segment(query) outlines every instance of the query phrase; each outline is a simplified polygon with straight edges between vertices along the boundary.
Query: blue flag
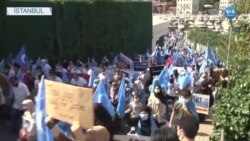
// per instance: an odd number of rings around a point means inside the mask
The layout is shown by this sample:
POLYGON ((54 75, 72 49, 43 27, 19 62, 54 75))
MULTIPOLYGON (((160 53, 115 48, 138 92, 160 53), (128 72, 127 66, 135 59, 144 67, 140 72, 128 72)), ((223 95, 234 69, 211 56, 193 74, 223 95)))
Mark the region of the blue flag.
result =
POLYGON ((68 138, 72 140, 75 140, 73 136, 73 134, 71 130, 71 125, 65 122, 59 121, 57 124, 57 126, 60 132, 66 136, 68 138))
POLYGON ((102 104, 102 105, 106 110, 112 118, 114 121, 115 116, 115 112, 113 106, 110 101, 109 99, 107 90, 103 81, 100 81, 98 85, 93 97, 93 101, 94 103, 98 103, 102 104))
POLYGON ((19 67, 26 68, 27 68, 29 63, 28 62, 26 50, 26 48, 24 44, 23 46, 20 50, 15 59, 15 63, 19 64, 21 66, 19 67))
POLYGON ((3 58, 2 61, 0 63, 0 73, 2 73, 4 71, 5 67, 5 62, 3 58))
POLYGON ((191 83, 191 75, 187 72, 185 72, 184 76, 179 76, 178 80, 179 84, 179 88, 182 89, 187 88, 191 83))
POLYGON ((123 118, 125 113, 125 89, 126 91, 125 82, 125 77, 123 77, 123 78, 120 85, 118 95, 118 100, 117 113, 120 118, 123 118))
POLYGON ((200 65, 199 73, 201 74, 205 72, 205 68, 207 64, 208 63, 204 60, 201 66, 200 65))
POLYGON ((166 90, 168 86, 168 77, 169 77, 167 68, 165 66, 164 68, 160 74, 157 78, 160 85, 162 89, 166 90))
POLYGON ((174 74, 174 68, 173 64, 169 67, 168 72, 169 76, 174 74))
POLYGON ((37 141, 54 141, 53 137, 53 133, 52 132, 46 124, 45 121, 46 115, 46 111, 45 98, 46 94, 45 87, 44 76, 43 76, 40 83, 39 82, 39 86, 37 98, 35 110, 36 110, 35 120, 37 132, 37 141))
POLYGON ((207 59, 212 62, 212 64, 216 65, 217 63, 216 59, 215 58, 214 54, 210 45, 209 44, 207 52, 206 56, 207 54, 206 59, 207 59))

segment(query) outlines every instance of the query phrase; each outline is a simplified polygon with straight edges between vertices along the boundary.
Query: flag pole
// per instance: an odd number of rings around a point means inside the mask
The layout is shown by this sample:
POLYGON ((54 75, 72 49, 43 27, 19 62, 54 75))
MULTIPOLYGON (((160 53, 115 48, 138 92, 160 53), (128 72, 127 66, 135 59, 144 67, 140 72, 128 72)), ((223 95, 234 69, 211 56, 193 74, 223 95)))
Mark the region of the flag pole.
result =
POLYGON ((207 46, 206 57, 206 61, 208 64, 208 54, 209 44, 209 40, 207 42, 207 46))
POLYGON ((228 70, 229 65, 229 61, 230 51, 231 42, 232 34, 232 24, 230 20, 229 23, 230 21, 229 32, 229 39, 228 46, 227 59, 226 67, 228 70))

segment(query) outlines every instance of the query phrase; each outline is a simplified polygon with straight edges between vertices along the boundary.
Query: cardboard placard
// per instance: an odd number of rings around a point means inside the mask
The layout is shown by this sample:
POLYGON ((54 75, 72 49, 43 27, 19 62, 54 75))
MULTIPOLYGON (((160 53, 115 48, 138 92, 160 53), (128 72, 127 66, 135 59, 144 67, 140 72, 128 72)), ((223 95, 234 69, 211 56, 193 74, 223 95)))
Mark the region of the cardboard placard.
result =
POLYGON ((116 141, 149 141, 152 139, 150 137, 137 135, 135 134, 129 134, 127 135, 114 135, 113 140, 116 141))
POLYGON ((194 93, 193 94, 193 99, 192 97, 194 104, 195 102, 195 108, 196 106, 197 113, 205 114, 208 115, 209 113, 209 107, 210 97, 211 96, 202 94, 194 93))
POLYGON ((142 62, 134 62, 134 71, 143 71, 147 69, 148 67, 148 62, 144 62, 146 61, 142 62))
POLYGON ((90 128, 93 126, 94 118, 93 106, 92 93, 93 89, 78 87, 74 86, 57 82, 49 81, 50 80, 45 80, 46 98, 46 106, 47 114, 52 117, 59 120, 72 124, 76 123, 76 122, 80 124, 81 127, 86 128, 90 128))
POLYGON ((158 66, 154 66, 150 67, 150 71, 151 75, 159 75, 164 68, 164 66, 160 65, 158 66))

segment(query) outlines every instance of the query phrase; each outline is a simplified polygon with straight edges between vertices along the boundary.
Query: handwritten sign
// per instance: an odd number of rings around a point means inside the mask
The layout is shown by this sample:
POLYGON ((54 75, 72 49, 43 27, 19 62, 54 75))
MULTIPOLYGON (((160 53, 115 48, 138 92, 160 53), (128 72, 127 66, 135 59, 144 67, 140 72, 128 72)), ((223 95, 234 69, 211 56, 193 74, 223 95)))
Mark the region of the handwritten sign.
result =
POLYGON ((196 106, 197 113, 205 114, 208 115, 209 113, 209 107, 210 97, 211 96, 202 94, 194 93, 193 94, 193 99, 192 97, 194 104, 195 102, 195 108, 196 106))
POLYGON ((147 69, 148 67, 148 62, 134 62, 134 71, 143 71, 147 69))
POLYGON ((93 114, 94 116, 93 110, 92 89, 73 86, 61 83, 45 80, 46 94, 46 108, 48 115, 56 119, 72 124, 78 122, 82 128, 91 128, 93 125, 93 114))
POLYGON ((114 135, 113 140, 116 141, 149 141, 152 139, 150 137, 137 135, 135 134, 130 134, 128 135, 114 135))

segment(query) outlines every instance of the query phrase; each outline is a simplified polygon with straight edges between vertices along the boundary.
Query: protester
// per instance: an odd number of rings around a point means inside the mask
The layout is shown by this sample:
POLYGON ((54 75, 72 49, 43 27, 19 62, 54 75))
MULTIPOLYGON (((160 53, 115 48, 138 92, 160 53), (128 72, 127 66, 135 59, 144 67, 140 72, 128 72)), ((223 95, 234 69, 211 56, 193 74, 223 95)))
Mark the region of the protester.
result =
POLYGON ((86 87, 87 85, 87 81, 83 78, 79 76, 80 72, 79 70, 75 70, 73 71, 72 72, 73 76, 70 82, 71 85, 82 87, 86 87))
POLYGON ((224 88, 227 88, 229 84, 228 70, 223 70, 220 77, 221 86, 224 88))
POLYGON ((138 95, 133 95, 133 100, 130 104, 128 109, 125 112, 125 118, 124 118, 127 125, 129 125, 131 127, 135 127, 137 124, 139 119, 140 113, 143 107, 141 103, 138 95))
POLYGON ((160 127, 165 124, 166 124, 166 120, 165 116, 166 112, 165 97, 161 89, 160 85, 156 84, 154 88, 152 89, 154 89, 154 93, 151 94, 148 100, 148 106, 152 109, 152 113, 153 117, 157 119, 157 123, 158 127, 160 127))
MULTIPOLYGON (((108 60, 108 57, 104 57, 103 64, 98 64, 92 59, 85 64, 79 58, 76 62, 63 60, 56 63, 56 65, 51 67, 47 60, 43 59, 34 64, 33 68, 16 65, 5 66, 4 75, 10 78, 15 76, 15 80, 19 79, 17 87, 14 87, 14 113, 13 119, 17 123, 13 122, 13 127, 18 127, 16 118, 20 120, 25 109, 18 104, 27 102, 25 99, 30 95, 28 91, 25 93, 20 94, 19 85, 25 87, 22 81, 26 82, 25 76, 29 75, 29 71, 36 80, 32 80, 34 87, 29 87, 34 90, 34 96, 37 94, 40 81, 43 74, 46 74, 46 79, 57 82, 62 82, 81 87, 90 87, 95 92, 100 82, 104 84, 106 92, 108 96, 106 103, 112 103, 108 108, 102 105, 104 103, 94 104, 94 127, 90 129, 84 129, 83 134, 87 135, 91 141, 98 140, 104 141, 111 140, 113 135, 120 132, 124 135, 130 129, 130 133, 134 133, 138 135, 148 136, 152 135, 152 140, 176 140, 176 134, 170 129, 164 126, 170 118, 169 127, 178 127, 178 135, 184 140, 188 133, 179 122, 189 116, 193 116, 196 122, 202 118, 198 116, 191 95, 190 90, 185 89, 190 86, 193 92, 202 94, 209 95, 213 87, 213 83, 212 76, 216 77, 222 85, 224 87, 228 86, 229 79, 227 70, 217 74, 215 69, 214 76, 211 67, 212 65, 208 63, 204 70, 200 70, 199 67, 194 65, 204 61, 202 53, 195 53, 195 51, 183 44, 183 33, 170 33, 169 38, 170 42, 163 47, 158 47, 148 59, 149 67, 159 65, 163 65, 164 56, 168 55, 167 73, 162 82, 157 81, 158 76, 153 76, 150 67, 144 71, 138 72, 133 71, 133 60, 125 59, 118 56, 116 61, 108 60), (109 108, 115 111, 119 110, 117 105, 122 103, 119 98, 119 89, 120 83, 124 75, 122 69, 130 69, 129 74, 126 79, 125 90, 125 102, 124 106, 125 116, 120 116, 110 114, 109 108), (153 134, 152 134, 158 127, 164 127, 153 134), (192 72, 188 72, 190 66, 192 66, 192 72), (85 75, 91 76, 91 81, 85 75), (178 96, 179 87, 182 89, 178 96), (114 62, 111 67, 110 62, 114 62), (191 79, 186 79, 188 75, 191 79), (163 92, 161 86, 165 88, 163 92), (151 89, 147 88, 151 85, 151 89), (179 74, 178 70, 181 70, 179 74), (151 81, 155 78, 155 81, 151 81), (185 87, 183 84, 185 81, 185 87), (143 106, 148 105, 148 107, 143 106), (175 103, 173 108, 174 101, 175 103)), ((9 103, 8 101, 9 89, 6 91, 7 87, 1 84, 3 91, 5 97, 1 96, 0 90, 0 103, 9 103)), ((26 109, 25 113, 22 117, 32 117, 32 112, 26 109)), ((56 140, 63 141, 69 137, 62 139, 56 137, 56 140)), ((10 79, 12 84, 16 86, 16 81, 10 79)), ((23 127, 26 127, 24 122, 23 127)), ((28 103, 33 103, 29 101, 28 103)))
POLYGON ((177 96, 176 93, 177 89, 178 91, 179 86, 177 82, 175 82, 174 77, 172 77, 170 76, 168 84, 168 88, 166 98, 168 100, 172 100, 174 102, 177 96))
POLYGON ((191 82, 191 86, 192 88, 196 87, 196 83, 199 79, 199 74, 198 70, 197 70, 195 65, 193 65, 192 67, 191 76, 192 76, 191 80, 192 78, 191 82))
POLYGON ((212 87, 208 85, 210 85, 208 81, 203 81, 199 87, 193 92, 196 93, 200 94, 209 95, 210 96, 209 107, 211 107, 213 105, 214 101, 213 95, 212 92, 213 92, 211 88, 212 87))
POLYGON ((214 76, 213 76, 215 83, 219 82, 220 81, 220 77, 222 73, 223 69, 222 71, 222 67, 220 63, 219 62, 214 70, 214 76))
POLYGON ((36 141, 36 132, 35 119, 34 114, 35 116, 34 104, 32 100, 28 99, 22 102, 23 108, 25 111, 22 117, 23 124, 19 134, 20 134, 19 136, 19 140, 23 140, 26 139, 28 141, 36 141))
POLYGON ((166 126, 162 127, 161 129, 157 130, 153 133, 151 137, 151 141, 179 141, 179 139, 176 132, 175 131, 175 130, 166 126))
POLYGON ((175 127, 178 122, 178 121, 187 116, 194 116, 198 122, 199 120, 199 118, 196 110, 195 105, 192 100, 191 98, 191 94, 190 90, 186 89, 184 89, 179 92, 180 94, 180 96, 178 100, 175 104, 172 112, 169 124, 170 127, 175 127))
POLYGON ((30 92, 25 84, 19 81, 17 77, 12 77, 10 80, 13 86, 13 107, 12 124, 12 130, 18 132, 21 127, 22 123, 21 118, 22 120, 22 114, 23 116, 24 110, 22 104, 23 101, 30 96, 30 92))
POLYGON ((140 113, 138 123, 136 129, 135 128, 136 134, 146 136, 150 136, 153 131, 157 129, 156 125, 155 124, 155 120, 150 116, 152 116, 151 113, 151 109, 148 107, 143 107, 140 113))
POLYGON ((53 68, 48 64, 48 60, 44 59, 43 59, 42 58, 41 63, 42 70, 46 77, 47 75, 48 77, 50 70, 53 68))
POLYGON ((180 119, 178 123, 177 124, 177 133, 180 139, 180 141, 194 141, 199 129, 199 123, 196 119, 195 117, 191 116, 187 116, 187 117, 180 119))
MULTIPOLYGON (((49 74, 47 78, 49 80, 57 82, 61 82, 62 83, 63 82, 61 78, 57 76, 56 71, 54 70, 50 70, 49 74)), ((72 83, 73 83, 73 82, 72 81, 72 83)))
POLYGON ((110 88, 110 100, 114 107, 117 107, 118 101, 118 89, 119 87, 117 82, 113 82, 110 88))

